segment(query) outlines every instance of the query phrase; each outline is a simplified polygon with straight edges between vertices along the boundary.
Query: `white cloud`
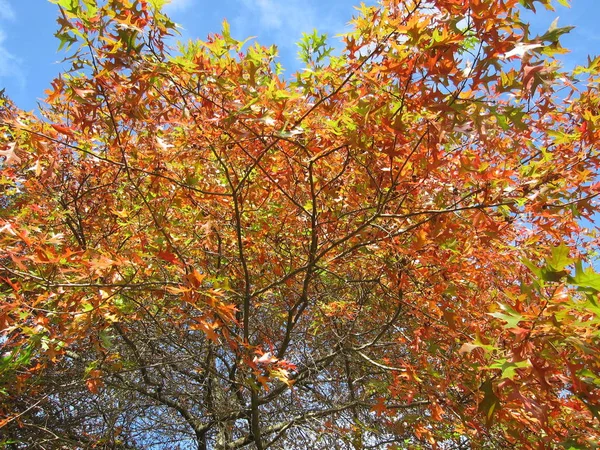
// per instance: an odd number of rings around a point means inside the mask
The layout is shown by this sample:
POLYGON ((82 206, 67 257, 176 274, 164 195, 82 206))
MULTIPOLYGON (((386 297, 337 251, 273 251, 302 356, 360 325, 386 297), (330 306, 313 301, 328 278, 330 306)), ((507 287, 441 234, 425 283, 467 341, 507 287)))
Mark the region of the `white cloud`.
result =
POLYGON ((5 20, 15 20, 16 17, 14 11, 10 5, 7 0, 0 0, 0 19, 5 20))
POLYGON ((244 4, 249 8, 258 11, 259 19, 261 26, 267 29, 274 30, 280 30, 293 33, 299 33, 302 31, 311 31, 315 25, 315 15, 313 9, 304 2, 296 0, 281 1, 277 0, 244 0, 244 4))
MULTIPOLYGON (((289 17, 283 9, 294 7, 293 3, 282 4, 273 2, 273 0, 255 0, 256 6, 259 12, 261 25, 270 29, 281 29, 284 24, 284 18, 289 17)), ((245 2, 251 5, 252 2, 245 2)))
POLYGON ((304 32, 311 33, 315 28, 322 32, 330 31, 326 25, 327 19, 316 14, 314 8, 304 0, 243 0, 244 9, 233 20, 232 28, 235 32, 234 35, 249 36, 258 34, 260 42, 264 45, 270 44, 265 39, 265 34, 270 36, 273 41, 281 49, 294 55, 297 49, 296 44, 304 32))
POLYGON ((6 77, 16 78, 20 87, 24 87, 24 78, 21 66, 21 60, 7 50, 4 44, 6 37, 1 28, 0 30, 0 78, 8 78, 6 77))
POLYGON ((178 11, 183 11, 190 7, 192 5, 193 1, 194 0, 171 0, 166 4, 164 8, 166 12, 170 13, 178 11))
MULTIPOLYGON (((335 49, 334 54, 338 54, 344 47, 339 36, 349 31, 348 22, 356 12, 352 5, 360 2, 353 0, 241 0, 242 7, 231 22, 232 34, 238 38, 245 38, 249 36, 257 36, 258 43, 265 45, 276 44, 279 50, 280 62, 284 64, 284 69, 290 74, 303 67, 298 58, 298 43, 302 38, 303 33, 311 34, 315 29, 320 34, 327 34, 327 45, 335 49)), ((376 0, 364 0, 368 4, 373 4, 376 0)))
MULTIPOLYGON (((0 23, 0 78, 14 78, 21 89, 25 88, 25 80, 21 66, 21 60, 11 53, 5 46, 6 34, 0 23)), ((0 0, 0 20, 14 21, 16 18, 14 11, 6 0, 0 0)))

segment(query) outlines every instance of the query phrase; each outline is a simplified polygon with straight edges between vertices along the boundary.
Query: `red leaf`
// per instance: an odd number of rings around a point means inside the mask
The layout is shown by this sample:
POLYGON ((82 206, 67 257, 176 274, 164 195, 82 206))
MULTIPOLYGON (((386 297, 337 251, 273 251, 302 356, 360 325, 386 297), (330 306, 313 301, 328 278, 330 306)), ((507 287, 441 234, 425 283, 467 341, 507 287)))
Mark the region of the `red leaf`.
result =
POLYGON ((534 80, 535 74, 541 74, 547 71, 547 68, 543 65, 532 66, 528 65, 523 68, 523 86, 527 88, 528 90, 532 88, 534 80))
POLYGON ((157 253, 157 257, 165 261, 169 262, 173 264, 181 265, 181 263, 178 259, 176 255, 168 250, 162 250, 157 253))
POLYGON ((373 404, 372 411, 376 412, 376 414, 379 418, 387 409, 384 400, 384 398, 380 397, 378 397, 376 402, 374 406, 373 404))

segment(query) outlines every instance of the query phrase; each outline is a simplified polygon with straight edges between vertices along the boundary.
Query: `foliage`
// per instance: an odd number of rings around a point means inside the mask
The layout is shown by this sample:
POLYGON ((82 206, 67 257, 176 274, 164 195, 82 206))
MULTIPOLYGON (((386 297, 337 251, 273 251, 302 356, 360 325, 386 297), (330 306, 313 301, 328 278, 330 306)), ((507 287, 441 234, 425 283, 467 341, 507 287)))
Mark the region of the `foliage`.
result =
POLYGON ((593 266, 597 237, 590 223, 597 213, 600 113, 598 58, 569 74, 555 58, 564 52, 558 39, 570 29, 553 26, 545 34, 533 37, 520 17, 521 8, 552 7, 551 1, 482 0, 384 0, 378 7, 361 6, 341 55, 334 54, 321 34, 306 35, 299 48, 306 68, 289 81, 282 78, 276 50, 235 40, 225 23, 223 31, 169 53, 164 40, 176 30, 156 0, 55 0, 60 9, 58 38, 73 69, 53 81, 39 117, 19 110, 4 97, 0 104, 0 200, 1 378, 0 404, 3 444, 10 448, 308 448, 591 448, 600 438, 600 278, 593 266))

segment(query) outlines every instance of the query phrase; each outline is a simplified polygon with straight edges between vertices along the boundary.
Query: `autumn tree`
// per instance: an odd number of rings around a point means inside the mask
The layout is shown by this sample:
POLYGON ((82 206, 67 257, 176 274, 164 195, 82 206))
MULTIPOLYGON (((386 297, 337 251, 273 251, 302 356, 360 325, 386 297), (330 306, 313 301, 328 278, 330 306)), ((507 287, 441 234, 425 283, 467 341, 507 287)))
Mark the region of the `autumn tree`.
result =
POLYGON ((378 7, 361 6, 339 56, 316 31, 299 43, 305 68, 290 79, 282 75, 275 48, 234 40, 226 22, 221 33, 170 50, 164 42, 176 27, 160 10, 163 0, 53 0, 59 7, 59 39, 71 69, 53 81, 38 115, 20 111, 5 97, 0 102, 0 293, 0 437, 6 448, 216 449, 591 448, 600 438, 600 277, 593 268, 597 239, 593 222, 598 212, 599 58, 570 72, 562 68, 560 37, 570 30, 554 25, 542 35, 532 35, 520 15, 526 9, 553 8, 552 0, 383 0, 378 7))

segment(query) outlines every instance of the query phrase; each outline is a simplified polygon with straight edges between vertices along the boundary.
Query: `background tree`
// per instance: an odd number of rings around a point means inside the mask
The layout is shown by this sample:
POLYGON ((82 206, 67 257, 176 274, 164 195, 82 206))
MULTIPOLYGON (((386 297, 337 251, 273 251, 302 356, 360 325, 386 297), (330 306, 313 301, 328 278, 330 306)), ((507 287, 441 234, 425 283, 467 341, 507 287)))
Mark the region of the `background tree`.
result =
POLYGON ((160 11, 161 0, 56 0, 60 8, 58 36, 73 68, 53 82, 40 118, 18 110, 5 98, 0 106, 2 207, 0 229, 2 359, 0 363, 3 444, 11 448, 295 448, 588 448, 598 440, 600 277, 581 261, 595 257, 596 234, 582 227, 598 210, 598 58, 568 74, 554 57, 564 52, 558 39, 570 29, 553 26, 544 35, 531 37, 520 8, 552 7, 551 1, 384 0, 379 7, 362 6, 341 56, 334 56, 323 35, 306 35, 300 46, 306 69, 287 82, 281 74, 276 49, 236 41, 225 22, 221 34, 183 45, 170 55, 163 42, 175 27, 160 11))

